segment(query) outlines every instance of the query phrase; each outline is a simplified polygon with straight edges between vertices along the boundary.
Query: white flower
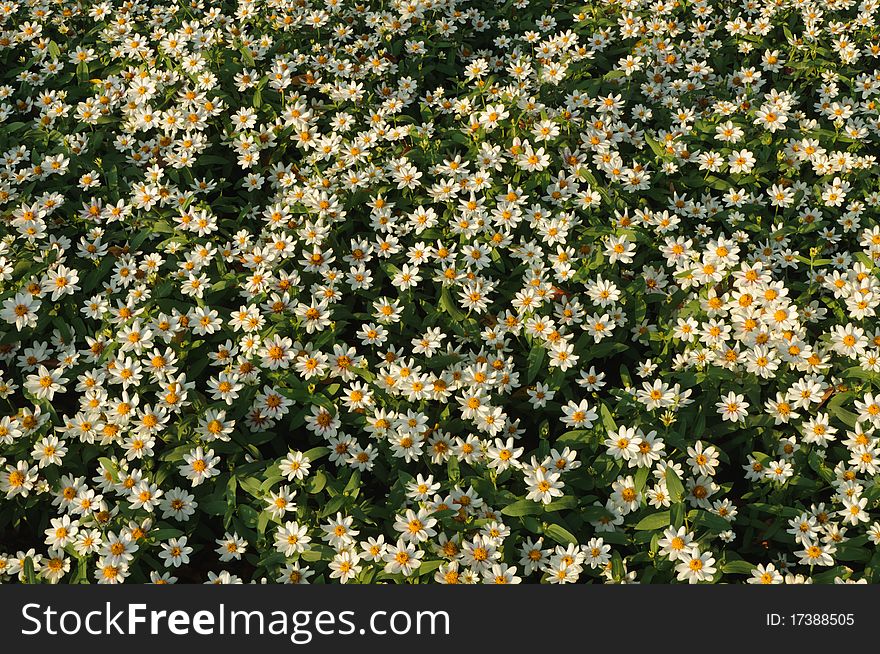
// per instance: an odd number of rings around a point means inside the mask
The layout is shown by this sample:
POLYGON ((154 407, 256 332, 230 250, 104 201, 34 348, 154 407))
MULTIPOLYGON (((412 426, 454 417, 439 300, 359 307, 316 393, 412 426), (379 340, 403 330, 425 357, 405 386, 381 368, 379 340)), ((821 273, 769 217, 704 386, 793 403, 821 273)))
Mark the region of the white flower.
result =
POLYGON ((5 321, 15 325, 17 330, 20 331, 26 327, 32 327, 36 326, 38 315, 41 305, 41 301, 29 293, 21 292, 3 301, 3 309, 0 315, 5 321))
POLYGON ((747 410, 750 405, 745 400, 744 395, 731 392, 725 396, 721 396, 721 401, 715 404, 723 420, 734 422, 738 422, 744 419, 748 414, 747 410))
POLYGON ((563 496, 561 476, 558 472, 548 472, 538 469, 531 475, 527 475, 525 479, 528 490, 526 499, 547 504, 551 503, 555 498, 563 496))
POLYGON ((309 458, 304 456, 302 452, 289 452, 279 466, 280 472, 287 477, 288 481, 292 481, 295 479, 302 481, 309 474, 310 466, 310 462, 309 458))
POLYGON ((189 563, 189 554, 193 552, 193 548, 187 545, 187 536, 182 536, 178 538, 172 538, 166 543, 162 543, 162 550, 158 555, 164 561, 166 566, 171 567, 178 567, 183 564, 189 563))
POLYGON ((421 564, 421 560, 425 552, 416 549, 412 543, 407 543, 402 540, 398 540, 397 545, 389 547, 383 558, 386 564, 384 570, 389 573, 395 574, 400 573, 406 576, 410 576, 421 564))
POLYGON ((49 370, 44 365, 40 365, 37 374, 28 376, 25 385, 26 389, 37 398, 52 401, 56 393, 65 391, 64 385, 68 380, 62 376, 62 371, 59 369, 49 370))
POLYGON ((214 455, 213 449, 204 452, 202 447, 197 447, 189 453, 183 456, 185 463, 179 466, 180 474, 184 476, 191 481, 193 487, 197 486, 214 476, 219 475, 220 471, 216 469, 216 465, 220 462, 220 458, 214 455))
POLYGON ((692 550, 681 562, 676 565, 677 579, 681 581, 687 580, 690 585, 711 579, 717 570, 714 565, 715 559, 710 552, 705 552, 701 553, 696 550, 692 550))

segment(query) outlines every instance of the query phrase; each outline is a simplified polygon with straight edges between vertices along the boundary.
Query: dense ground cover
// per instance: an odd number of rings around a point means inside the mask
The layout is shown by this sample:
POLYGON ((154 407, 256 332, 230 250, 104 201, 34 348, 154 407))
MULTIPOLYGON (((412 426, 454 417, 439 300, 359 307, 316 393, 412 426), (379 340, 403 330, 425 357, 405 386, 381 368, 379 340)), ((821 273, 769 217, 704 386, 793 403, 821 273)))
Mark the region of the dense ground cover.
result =
POLYGON ((393 582, 442 583, 707 582, 798 583, 878 580, 880 375, 878 171, 880 69, 876 1, 628 1, 573 6, 541 0, 471 1, 16 2, 5 0, 0 15, 0 579, 35 582, 393 582))

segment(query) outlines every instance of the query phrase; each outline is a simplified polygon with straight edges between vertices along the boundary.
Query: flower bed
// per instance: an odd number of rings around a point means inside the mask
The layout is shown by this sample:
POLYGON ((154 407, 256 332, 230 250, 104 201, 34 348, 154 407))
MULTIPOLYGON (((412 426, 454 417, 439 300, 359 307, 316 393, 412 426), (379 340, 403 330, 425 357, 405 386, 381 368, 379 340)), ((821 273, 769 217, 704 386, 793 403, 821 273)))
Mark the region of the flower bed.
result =
POLYGON ((582 7, 532 0, 492 4, 454 0, 393 1, 59 2, 0 4, 0 576, 25 582, 560 583, 817 583, 877 581, 880 334, 878 135, 880 131, 877 2, 598 2, 582 7))

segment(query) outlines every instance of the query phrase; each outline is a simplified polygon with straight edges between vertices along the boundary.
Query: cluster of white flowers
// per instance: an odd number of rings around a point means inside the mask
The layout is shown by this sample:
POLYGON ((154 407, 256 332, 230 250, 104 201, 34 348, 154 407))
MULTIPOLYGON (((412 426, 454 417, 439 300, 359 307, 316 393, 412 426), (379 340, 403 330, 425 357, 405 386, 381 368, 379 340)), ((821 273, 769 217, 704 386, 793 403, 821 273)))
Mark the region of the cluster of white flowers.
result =
POLYGON ((435 582, 443 583, 872 582, 880 560, 880 321, 880 177, 880 48, 877 0, 602 0, 577 9, 540 0, 510 0, 497 6, 466 0, 239 0, 235 2, 0 0, 0 509, 0 580, 60 582, 435 582))

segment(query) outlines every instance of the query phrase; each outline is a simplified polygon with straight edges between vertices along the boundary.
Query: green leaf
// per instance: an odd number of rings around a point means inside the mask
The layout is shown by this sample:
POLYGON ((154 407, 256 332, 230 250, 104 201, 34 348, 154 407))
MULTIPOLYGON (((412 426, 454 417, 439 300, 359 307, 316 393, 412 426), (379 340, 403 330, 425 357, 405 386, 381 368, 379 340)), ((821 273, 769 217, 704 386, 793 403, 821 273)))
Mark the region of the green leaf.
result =
POLYGON ((722 572, 732 574, 743 574, 750 575, 755 568, 755 565, 743 560, 727 561, 722 567, 722 572))
POLYGON ((811 468, 816 472, 829 484, 835 482, 835 476, 833 471, 826 466, 822 457, 815 451, 812 451, 808 457, 808 462, 811 468))
POLYGON ((577 505, 578 499, 572 495, 562 497, 557 500, 544 505, 543 504, 544 513, 550 513, 562 510, 567 510, 574 509, 577 505))
POLYGON ((664 146, 656 139, 648 135, 646 133, 644 137, 646 142, 649 146, 652 151, 657 157, 662 158, 666 156, 666 150, 664 146))
POLYGON ((865 370, 858 366, 848 368, 840 375, 845 378, 854 378, 869 381, 879 380, 880 374, 865 370))
POLYGON ((466 319, 466 314, 459 309, 455 303, 447 287, 443 286, 441 290, 439 305, 442 310, 449 314, 452 319, 457 322, 460 322, 466 319))
POLYGON ((568 431, 560 435, 556 440, 559 443, 588 443, 590 440, 591 430, 583 429, 574 430, 568 431))
POLYGON ((252 477, 238 479, 238 486, 247 493, 258 499, 262 497, 264 493, 261 488, 262 484, 261 479, 252 477))
POLYGON ((583 521, 590 522, 596 521, 604 518, 610 518, 611 514, 601 505, 590 505, 579 510, 579 515, 583 521))
POLYGON ((546 354, 546 350, 540 346, 534 346, 531 351, 528 358, 528 367, 526 379, 526 383, 530 384, 534 381, 538 374, 544 361, 546 354))
POLYGON ((622 559, 618 551, 614 551, 611 562, 612 566, 612 576, 615 581, 621 581, 625 575, 625 570, 622 559))
POLYGON ((456 483, 460 478, 460 467, 458 459, 454 457, 450 457, 447 463, 447 476, 451 484, 452 483, 456 483))
POLYGON ((204 502, 200 502, 198 508, 199 511, 208 515, 217 516, 224 514, 227 508, 227 502, 224 498, 219 500, 212 500, 204 502))
POLYGON ((551 524, 544 528, 544 534, 558 543, 564 545, 572 544, 577 545, 578 541, 573 534, 563 527, 557 524, 551 524))
POLYGON ((88 560, 84 557, 78 559, 76 572, 71 581, 72 584, 88 584, 88 560))
POLYGON ((89 78, 89 67, 88 62, 82 61, 77 64, 76 71, 77 79, 80 84, 83 84, 87 82, 89 78))
POLYGON ((501 514, 514 517, 538 514, 542 512, 542 508, 541 504, 535 502, 527 499, 522 499, 508 505, 501 509, 501 514))
POLYGON ((320 517, 326 517, 339 511, 349 498, 341 494, 334 497, 324 504, 320 513, 320 517))
POLYGON ((667 488, 670 494, 670 497, 673 502, 679 502, 685 497, 685 489, 680 479, 675 471, 671 468, 667 468, 665 472, 665 476, 667 488))
POLYGON ((605 358, 618 353, 626 351, 631 347, 625 343, 608 340, 592 346, 583 354, 582 362, 586 362, 598 358, 605 358))
POLYGON ((644 531, 651 531, 667 527, 670 523, 671 516, 670 511, 664 511, 649 515, 641 519, 634 527, 635 530, 644 531))
POLYGON ((628 387, 632 385, 631 375, 626 365, 621 365, 619 373, 622 381, 624 385, 628 387))
POLYGON ((703 527, 715 532, 723 532, 728 530, 732 527, 728 521, 721 517, 708 511, 699 510, 691 513, 694 526, 703 527))
POLYGON ((268 510, 263 510, 260 514, 257 521, 257 531, 260 535, 264 534, 269 523, 272 520, 271 515, 268 510))
POLYGON ((679 502, 671 505, 670 512, 671 525, 676 529, 679 529, 684 523, 686 513, 683 503, 679 502))
POLYGON ((257 510, 251 506, 242 504, 237 507, 237 511, 238 515, 246 526, 250 528, 255 528, 258 520, 259 514, 257 510))
POLYGON ((112 460, 106 457, 99 457, 98 461, 101 465, 104 471, 108 472, 111 475, 112 479, 115 483, 119 483, 118 470, 117 466, 113 462, 112 460))
POLYGON ((327 484, 327 475, 320 469, 316 474, 310 477, 306 486, 308 493, 313 495, 321 492, 327 484))
POLYGON ((648 477, 650 473, 651 469, 647 467, 643 467, 638 469, 634 478, 635 487, 637 492, 641 493, 644 489, 646 485, 648 477))
POLYGON ((830 584, 834 583, 834 579, 838 577, 845 579, 849 577, 851 570, 844 566, 836 566, 813 575, 812 579, 814 584, 830 584))
POLYGON ((330 453, 330 449, 326 447, 315 447, 303 453, 303 456, 313 462, 329 454, 330 453))
POLYGON ((603 426, 604 426, 607 432, 617 432, 617 426, 609 408, 606 404, 602 403, 600 406, 600 414, 603 426))
POLYGON ((30 584, 37 584, 34 562, 32 556, 28 556, 25 558, 23 572, 24 570, 25 583, 30 584))

